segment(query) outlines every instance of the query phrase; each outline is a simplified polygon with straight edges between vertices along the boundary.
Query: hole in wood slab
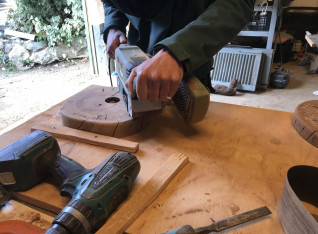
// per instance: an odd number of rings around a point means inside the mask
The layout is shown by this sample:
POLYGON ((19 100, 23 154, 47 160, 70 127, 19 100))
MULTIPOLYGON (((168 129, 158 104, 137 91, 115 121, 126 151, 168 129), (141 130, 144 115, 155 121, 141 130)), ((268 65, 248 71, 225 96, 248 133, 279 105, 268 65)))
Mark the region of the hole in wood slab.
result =
POLYGON ((117 97, 108 97, 110 98, 107 98, 106 97, 105 102, 110 103, 116 103, 120 101, 121 100, 117 97))

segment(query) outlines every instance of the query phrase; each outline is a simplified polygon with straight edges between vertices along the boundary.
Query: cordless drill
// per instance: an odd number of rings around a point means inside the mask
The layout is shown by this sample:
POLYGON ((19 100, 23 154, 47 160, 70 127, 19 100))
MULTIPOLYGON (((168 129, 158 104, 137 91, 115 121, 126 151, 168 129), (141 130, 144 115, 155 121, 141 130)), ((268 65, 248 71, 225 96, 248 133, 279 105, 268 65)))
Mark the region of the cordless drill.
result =
POLYGON ((67 157, 62 155, 58 144, 55 138, 51 135, 42 131, 36 130, 8 146, 0 151, 0 183, 9 191, 23 191, 31 188, 50 176, 54 176, 57 182, 61 187, 60 195, 71 197, 71 201, 67 205, 54 220, 52 226, 45 232, 50 234, 54 233, 67 234, 73 233, 80 234, 92 233, 97 231, 103 224, 117 206, 127 197, 140 170, 140 164, 136 157, 132 154, 127 152, 121 152, 115 153, 110 156, 99 165, 92 169, 85 169, 82 165, 67 157))

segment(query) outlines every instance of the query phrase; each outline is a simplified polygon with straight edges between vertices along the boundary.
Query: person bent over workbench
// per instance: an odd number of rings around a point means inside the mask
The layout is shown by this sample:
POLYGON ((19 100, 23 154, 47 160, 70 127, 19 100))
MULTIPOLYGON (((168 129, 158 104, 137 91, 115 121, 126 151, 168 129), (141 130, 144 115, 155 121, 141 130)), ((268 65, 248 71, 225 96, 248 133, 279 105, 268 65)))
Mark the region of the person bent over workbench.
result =
POLYGON ((212 68, 213 56, 235 36, 239 33, 247 23, 253 11, 254 5, 254 0, 136 0, 102 0, 104 9, 105 19, 104 27, 101 32, 107 47, 107 53, 111 58, 115 59, 115 49, 121 44, 138 45, 144 52, 155 55, 133 69, 126 83, 126 87, 133 93, 133 80, 137 79, 137 95, 140 101, 148 100, 154 104, 158 99, 165 101, 167 97, 172 97, 177 90, 184 74, 190 72, 197 76, 210 92, 213 92, 209 73, 212 68), (127 39, 126 35, 126 27, 130 21, 127 39))

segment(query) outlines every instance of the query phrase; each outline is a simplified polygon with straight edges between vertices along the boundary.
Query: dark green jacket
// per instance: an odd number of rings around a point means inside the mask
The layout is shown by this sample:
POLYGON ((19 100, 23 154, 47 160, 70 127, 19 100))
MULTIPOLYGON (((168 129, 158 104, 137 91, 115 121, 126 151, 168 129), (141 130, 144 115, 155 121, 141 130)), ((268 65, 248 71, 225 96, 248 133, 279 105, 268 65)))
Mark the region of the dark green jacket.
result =
MULTIPOLYGON (((130 14, 123 13, 124 9, 118 7, 118 1, 125 1, 131 4, 139 0, 102 0, 104 8, 105 18, 105 22, 103 30, 105 43, 106 42, 108 30, 112 27, 118 28, 126 33, 126 27, 129 21, 128 44, 136 45, 148 53, 154 53, 164 47, 170 50, 183 64, 186 72, 192 72, 202 80, 209 72, 212 68, 212 62, 213 56, 235 36, 236 36, 247 23, 253 11, 254 4, 254 0, 174 0, 166 1, 164 5, 159 10, 159 14, 153 19, 149 20, 143 19, 139 12, 138 17, 132 16, 133 12, 129 11, 130 14)), ((146 8, 143 12, 148 12, 146 8)), ((148 2, 157 2, 152 0, 148 2)), ((138 6, 134 9, 139 9, 138 6)))

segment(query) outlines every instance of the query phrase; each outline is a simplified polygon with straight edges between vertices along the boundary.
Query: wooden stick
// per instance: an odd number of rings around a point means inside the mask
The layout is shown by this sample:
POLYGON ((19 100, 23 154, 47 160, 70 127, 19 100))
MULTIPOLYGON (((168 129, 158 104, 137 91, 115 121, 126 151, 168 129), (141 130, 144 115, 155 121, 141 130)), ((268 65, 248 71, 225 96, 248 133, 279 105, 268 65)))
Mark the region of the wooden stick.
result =
POLYGON ((5 35, 15 36, 16 37, 32 40, 34 41, 36 36, 36 35, 20 32, 8 29, 7 28, 4 32, 5 35))
POLYGON ((188 157, 185 156, 180 153, 171 155, 163 165, 152 177, 148 182, 137 191, 125 202, 119 207, 118 211, 109 218, 106 223, 97 233, 123 233, 139 216, 159 195, 165 188, 168 184, 189 161, 188 157))
POLYGON ((34 126, 31 130, 33 131, 38 129, 46 132, 58 138, 61 138, 80 142, 99 146, 119 150, 135 153, 139 148, 139 144, 135 142, 129 141, 108 136, 101 135, 85 131, 75 129, 63 126, 54 126, 41 124, 34 126))
POLYGON ((311 47, 317 47, 317 46, 313 40, 307 35, 306 34, 305 38, 310 46, 311 47))
POLYGON ((52 184, 47 181, 46 181, 37 185, 26 191, 18 192, 13 192, 11 193, 12 197, 16 199, 17 200, 23 201, 27 203, 43 209, 56 214, 56 215, 60 213, 67 203, 71 200, 67 197, 65 197, 59 196, 60 192, 58 187, 52 184))
POLYGON ((305 38, 310 46, 311 47, 317 47, 317 44, 312 40, 315 38, 317 38, 316 41, 318 40, 318 34, 313 35, 308 31, 306 31, 306 33, 305 38))

